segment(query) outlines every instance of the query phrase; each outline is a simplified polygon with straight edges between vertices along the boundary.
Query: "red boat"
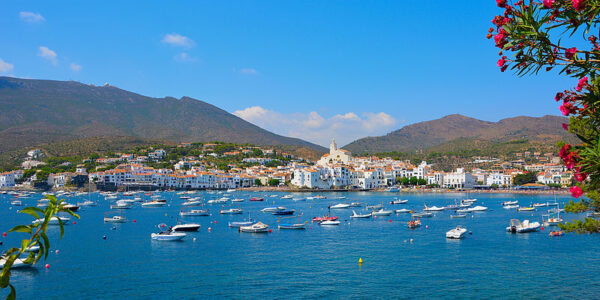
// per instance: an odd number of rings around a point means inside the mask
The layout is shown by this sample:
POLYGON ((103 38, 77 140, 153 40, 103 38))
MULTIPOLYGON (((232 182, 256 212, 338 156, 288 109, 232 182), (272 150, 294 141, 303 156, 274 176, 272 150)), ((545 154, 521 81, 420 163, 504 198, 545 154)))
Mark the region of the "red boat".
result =
POLYGON ((334 221, 338 219, 338 217, 336 216, 325 216, 323 217, 315 217, 311 220, 314 222, 318 222, 319 223, 325 221, 334 221))
POLYGON ((255 197, 251 198, 250 197, 249 201, 264 201, 264 198, 260 198, 255 197))

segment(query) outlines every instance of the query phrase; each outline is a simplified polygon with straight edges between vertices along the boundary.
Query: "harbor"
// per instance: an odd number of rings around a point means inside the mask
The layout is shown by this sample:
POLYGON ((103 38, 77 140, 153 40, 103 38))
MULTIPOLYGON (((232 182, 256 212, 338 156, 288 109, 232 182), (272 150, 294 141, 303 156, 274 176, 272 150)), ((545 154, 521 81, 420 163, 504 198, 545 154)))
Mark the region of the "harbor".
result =
MULTIPOLYGON (((49 227, 52 250, 47 260, 33 267, 14 269, 11 280, 18 290, 20 298, 74 299, 123 297, 128 298, 236 298, 240 295, 250 298, 311 298, 324 297, 427 298, 436 297, 479 298, 572 297, 593 298, 600 290, 588 275, 595 270, 599 245, 597 236, 571 233, 560 236, 549 235, 558 228, 544 222, 549 210, 562 207, 571 198, 566 196, 471 193, 410 194, 387 192, 309 193, 254 192, 231 190, 227 191, 173 192, 90 193, 68 194, 58 196, 72 204, 82 204, 77 211, 82 219, 69 221, 62 240, 58 240, 58 226, 49 227), (178 241, 155 240, 150 236, 159 232, 157 225, 174 226, 180 223, 200 224, 198 231, 185 231, 185 237, 178 241), (507 230, 513 219, 541 223, 539 230, 526 233, 512 233, 507 230), (263 233, 246 233, 231 224, 251 220, 269 226, 263 233), (471 208, 486 207, 465 213, 465 218, 454 218, 463 199, 473 201, 471 208), (413 219, 410 213, 432 213, 431 217, 420 217, 420 226, 410 229, 407 223, 413 219), (340 225, 324 226, 312 219, 336 216, 340 225), (181 217, 181 211, 208 209, 208 215, 181 217), (105 222, 107 211, 124 218, 124 222, 105 222), (467 231, 458 238, 449 238, 447 234, 459 226, 467 231), (109 209, 123 199, 132 204, 128 209, 109 209), (288 230, 279 224, 306 224, 303 230, 288 230), (503 208, 516 202, 521 206, 535 208, 527 211, 503 208), (573 275, 578 281, 566 283, 556 273, 573 275), (241 214, 223 214, 219 211, 241 209, 241 214), (372 215, 368 218, 351 218, 355 211, 358 215, 372 215), (141 205, 164 200, 166 205, 141 205), (292 212, 292 216, 276 215, 278 211, 292 212), (183 205, 197 199, 196 206, 183 205)), ((16 212, 24 207, 37 205, 43 195, 36 193, 25 197, 6 194, 0 195, 0 215, 3 232, 18 224, 27 224, 33 221, 30 216, 16 212), (20 207, 10 204, 18 198, 22 202, 20 207)), ((10 233, 1 239, 3 251, 19 242, 20 234, 10 233)), ((582 218, 586 215, 561 213, 560 217, 567 221, 582 218)))

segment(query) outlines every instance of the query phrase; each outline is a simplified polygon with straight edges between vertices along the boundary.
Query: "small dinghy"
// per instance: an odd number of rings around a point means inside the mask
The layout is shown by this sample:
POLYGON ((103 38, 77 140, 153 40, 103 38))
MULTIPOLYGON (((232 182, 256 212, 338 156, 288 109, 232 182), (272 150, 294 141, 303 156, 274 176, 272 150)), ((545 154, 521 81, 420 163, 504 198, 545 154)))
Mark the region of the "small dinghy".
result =
POLYGON ((321 223, 319 222, 329 221, 333 221, 338 220, 338 218, 337 216, 333 216, 327 215, 328 216, 318 217, 314 217, 312 220, 312 222, 321 223))
POLYGON ((271 213, 274 215, 293 215, 295 211, 296 210, 290 209, 287 209, 283 210, 279 210, 271 213))
POLYGON ((422 218, 428 218, 433 217, 433 213, 425 212, 421 212, 419 213, 413 213, 412 215, 413 217, 422 218))
POLYGON ((110 216, 106 215, 104 218, 104 222, 107 223, 124 223, 126 222, 126 218, 124 216, 116 215, 110 216))
POLYGON ((247 221, 229 222, 228 225, 229 227, 240 228, 238 227, 245 226, 250 226, 256 223, 257 222, 251 219, 247 221))
POLYGON ((517 208, 517 211, 534 211, 535 209, 535 207, 521 207, 517 208))
POLYGON ((308 221, 304 222, 306 223, 289 224, 283 223, 279 223, 278 225, 278 229, 306 229, 306 225, 308 224, 308 221))
POLYGON ((185 233, 178 232, 174 232, 168 229, 166 224, 162 223, 157 226, 161 231, 158 233, 153 233, 151 234, 151 238, 152 240, 163 241, 177 241, 181 240, 186 237, 185 233))
POLYGON ((21 206, 23 205, 22 201, 18 200, 14 200, 9 203, 13 206, 21 206))
POLYGON ((254 201, 252 202, 259 201, 264 201, 264 198, 253 197, 248 200, 250 201, 254 201))
POLYGON ((415 219, 408 221, 407 226, 409 227, 407 228, 413 229, 421 226, 421 222, 420 219, 417 218, 415 221, 415 219))
POLYGON ((459 239, 463 238, 467 231, 467 229, 460 226, 457 226, 457 227, 451 230, 446 233, 446 238, 453 239, 459 239))
POLYGON ((371 218, 372 214, 373 213, 363 214, 357 214, 353 209, 353 214, 349 217, 352 218, 371 218))
POLYGON ((255 233, 264 233, 268 232, 268 225, 261 222, 257 222, 257 223, 247 226, 240 226, 239 229, 240 232, 255 233))

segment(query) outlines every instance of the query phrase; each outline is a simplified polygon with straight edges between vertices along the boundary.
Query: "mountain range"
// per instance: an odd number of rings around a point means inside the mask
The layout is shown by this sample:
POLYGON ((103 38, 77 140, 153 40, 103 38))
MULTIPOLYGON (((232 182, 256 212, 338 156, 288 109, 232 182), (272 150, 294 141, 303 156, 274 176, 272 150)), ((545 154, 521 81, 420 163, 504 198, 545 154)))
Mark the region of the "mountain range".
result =
POLYGON ((484 121, 457 114, 452 114, 439 119, 412 124, 391 132, 384 136, 362 138, 342 147, 355 153, 378 153, 395 151, 408 152, 433 150, 442 151, 452 148, 456 150, 463 150, 474 147, 484 147, 488 144, 499 143, 506 143, 518 141, 528 146, 533 145, 547 145, 552 147, 558 140, 574 141, 574 136, 562 129, 562 123, 568 123, 568 119, 564 117, 546 115, 542 117, 530 117, 522 116, 503 119, 497 122, 484 121))
POLYGON ((130 137, 140 140, 180 142, 194 142, 221 141, 241 144, 246 143, 258 145, 289 145, 307 148, 324 153, 325 148, 299 139, 274 134, 206 102, 186 97, 178 99, 170 97, 160 98, 153 98, 120 89, 109 85, 101 86, 88 85, 72 81, 37 80, 0 77, 0 106, 2 110, 0 117, 0 153, 24 147, 36 146, 41 144, 102 137, 108 140, 114 137, 130 137))

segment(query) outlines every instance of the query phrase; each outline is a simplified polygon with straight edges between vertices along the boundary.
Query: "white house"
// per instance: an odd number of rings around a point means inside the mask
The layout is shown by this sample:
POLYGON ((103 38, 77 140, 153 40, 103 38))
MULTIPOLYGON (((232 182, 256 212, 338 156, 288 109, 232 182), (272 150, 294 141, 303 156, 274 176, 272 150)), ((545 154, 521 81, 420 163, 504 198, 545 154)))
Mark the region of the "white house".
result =
POLYGON ((0 173, 0 188, 4 188, 13 187, 15 186, 15 174, 12 172, 3 172, 5 173, 0 173))
POLYGON ((443 187, 450 188, 472 188, 475 183, 475 177, 471 174, 465 172, 464 168, 457 168, 455 172, 445 174, 443 178, 443 187))

